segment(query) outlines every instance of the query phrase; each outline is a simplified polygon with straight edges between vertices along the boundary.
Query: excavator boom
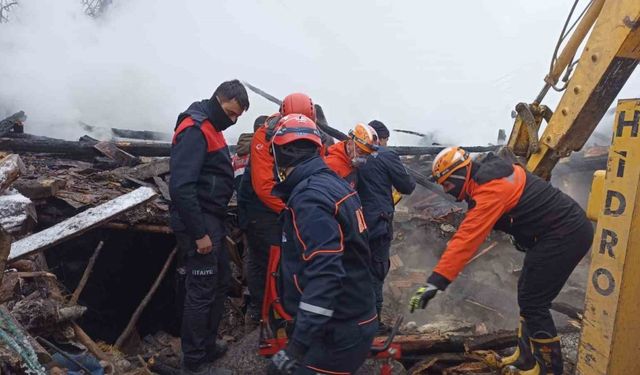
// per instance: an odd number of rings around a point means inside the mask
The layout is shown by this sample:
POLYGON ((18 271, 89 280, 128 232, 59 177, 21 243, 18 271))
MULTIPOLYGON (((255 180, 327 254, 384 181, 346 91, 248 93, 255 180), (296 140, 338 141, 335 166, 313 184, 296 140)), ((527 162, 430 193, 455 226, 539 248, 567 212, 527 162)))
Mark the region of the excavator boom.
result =
POLYGON ((640 0, 593 0, 591 4, 562 53, 558 57, 555 67, 545 79, 545 86, 536 100, 532 104, 519 103, 516 107, 517 117, 507 147, 518 156, 525 158, 528 170, 544 178, 550 178, 551 171, 561 157, 565 157, 582 148, 636 67, 640 59, 640 0), (551 86, 556 85, 563 68, 572 66, 571 59, 591 27, 593 28, 557 108, 554 112, 539 103, 551 86), (543 120, 547 120, 548 124, 541 137, 537 135, 543 120))

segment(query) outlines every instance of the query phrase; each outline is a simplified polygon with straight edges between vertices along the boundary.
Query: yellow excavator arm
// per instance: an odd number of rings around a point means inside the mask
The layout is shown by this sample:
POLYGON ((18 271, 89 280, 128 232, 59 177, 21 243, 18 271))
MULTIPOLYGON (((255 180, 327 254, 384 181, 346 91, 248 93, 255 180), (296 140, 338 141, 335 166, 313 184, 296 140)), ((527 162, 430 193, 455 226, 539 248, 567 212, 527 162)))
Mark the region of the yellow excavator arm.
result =
POLYGON ((640 59, 640 0, 593 0, 584 13, 561 53, 554 57, 554 64, 546 77, 544 87, 532 104, 520 103, 516 106, 517 115, 507 146, 514 154, 525 159, 528 170, 544 178, 549 179, 553 168, 560 158, 569 156, 571 152, 580 150, 588 139, 637 65, 640 59), (561 74, 566 71, 573 73, 564 88, 564 93, 555 111, 541 104, 543 98, 551 88, 557 88, 561 74), (576 52, 590 30, 592 30, 578 61, 573 62, 576 52), (542 135, 538 134, 543 120, 547 125, 542 135))

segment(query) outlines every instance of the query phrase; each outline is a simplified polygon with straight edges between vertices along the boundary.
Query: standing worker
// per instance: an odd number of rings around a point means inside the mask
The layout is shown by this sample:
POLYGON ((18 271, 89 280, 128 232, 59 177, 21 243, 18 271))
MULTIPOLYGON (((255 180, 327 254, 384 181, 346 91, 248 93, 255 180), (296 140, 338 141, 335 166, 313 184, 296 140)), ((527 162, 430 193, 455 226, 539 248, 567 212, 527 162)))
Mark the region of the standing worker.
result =
POLYGON ((377 151, 369 156, 366 162, 358 168, 358 179, 357 190, 363 205, 364 213, 369 233, 369 243, 372 254, 372 273, 374 277, 374 288, 376 295, 376 307, 379 320, 379 333, 385 334, 390 328, 381 322, 381 313, 383 302, 383 284, 389 270, 390 263, 389 259, 391 242, 393 238, 393 217, 395 208, 393 193, 394 188, 401 194, 411 194, 415 188, 415 180, 406 170, 397 153, 386 148, 390 132, 381 121, 373 120, 369 124, 376 132, 380 146, 377 151))
POLYGON ((278 216, 286 206, 281 198, 273 195, 272 191, 276 183, 274 175, 274 161, 270 148, 270 143, 275 131, 275 126, 281 117, 293 113, 301 113, 315 121, 315 108, 310 97, 302 93, 294 93, 285 97, 278 113, 262 121, 254 134, 251 144, 250 156, 241 185, 239 195, 239 201, 246 209, 246 231, 249 244, 248 263, 248 277, 247 282, 250 295, 250 302, 245 320, 245 332, 250 332, 258 326, 263 299, 270 251, 271 246, 280 246, 281 234, 281 227, 278 223, 278 216))
POLYGON ((170 163, 171 173, 170 185, 171 205, 171 226, 176 236, 177 243, 186 273, 184 306, 181 333, 181 341, 183 357, 182 374, 199 374, 203 375, 228 374, 228 370, 212 368, 212 362, 223 353, 216 345, 217 333, 231 276, 228 254, 223 247, 225 232, 223 221, 225 217, 227 205, 233 193, 233 171, 230 154, 222 132, 233 124, 250 107, 245 87, 237 80, 223 82, 210 98, 191 104, 187 110, 179 115, 172 143, 170 163))
POLYGON ((571 198, 547 182, 525 170, 522 166, 510 163, 492 153, 487 154, 481 161, 472 161, 469 154, 460 147, 449 147, 440 152, 433 161, 432 176, 445 190, 459 201, 466 200, 468 204, 468 212, 424 286, 418 289, 411 299, 410 309, 425 308, 427 304, 439 291, 443 291, 459 274, 492 229, 500 230, 513 236, 517 248, 526 251, 522 271, 518 283, 518 302, 520 310, 520 325, 518 331, 518 345, 514 354, 501 360, 499 365, 505 373, 535 375, 542 374, 562 375, 563 363, 560 342, 549 308, 574 269, 590 248, 593 238, 593 228, 581 207, 571 198))
POLYGON ((293 330, 286 348, 273 355, 269 374, 351 374, 361 366, 369 353, 377 327, 374 296, 370 271, 370 253, 367 240, 367 231, 359 198, 346 182, 329 169, 320 156, 321 142, 320 133, 313 121, 303 115, 284 116, 279 122, 272 146, 278 182, 274 192, 288 203, 283 215, 281 274, 282 289, 281 296, 284 309, 295 318, 293 330))

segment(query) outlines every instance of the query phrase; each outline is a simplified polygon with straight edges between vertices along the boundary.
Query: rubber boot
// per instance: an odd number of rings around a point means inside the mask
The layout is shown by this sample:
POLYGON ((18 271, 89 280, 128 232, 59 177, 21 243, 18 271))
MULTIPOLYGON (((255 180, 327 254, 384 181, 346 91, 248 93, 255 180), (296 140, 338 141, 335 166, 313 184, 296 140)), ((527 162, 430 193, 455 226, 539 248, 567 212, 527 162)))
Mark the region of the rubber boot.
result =
POLYGON ((497 367, 502 368, 502 374, 505 375, 519 374, 524 375, 538 375, 542 373, 541 368, 534 356, 528 331, 523 317, 520 317, 518 329, 518 335, 517 346, 513 354, 500 360, 497 367))
POLYGON ((560 338, 556 336, 549 338, 531 338, 531 342, 534 350, 534 355, 543 368, 542 374, 549 375, 563 375, 563 360, 561 348, 560 338))

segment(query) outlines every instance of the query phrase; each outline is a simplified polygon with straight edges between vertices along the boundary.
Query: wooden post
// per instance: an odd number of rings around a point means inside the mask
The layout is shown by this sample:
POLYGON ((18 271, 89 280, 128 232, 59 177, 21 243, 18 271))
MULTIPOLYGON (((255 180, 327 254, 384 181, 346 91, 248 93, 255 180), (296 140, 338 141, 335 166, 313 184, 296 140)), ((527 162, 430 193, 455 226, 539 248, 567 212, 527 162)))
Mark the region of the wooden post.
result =
POLYGON ((80 280, 78 285, 74 291, 69 301, 68 305, 73 305, 77 304, 78 299, 84 288, 86 284, 94 266, 97 258, 104 244, 104 241, 100 241, 89 260, 86 268, 80 280))
POLYGON ((170 266, 177 252, 177 247, 172 250, 158 276, 146 295, 132 315, 128 324, 122 333, 115 342, 114 347, 119 350, 123 345, 135 327, 144 309, 151 299, 160 285, 170 266))

